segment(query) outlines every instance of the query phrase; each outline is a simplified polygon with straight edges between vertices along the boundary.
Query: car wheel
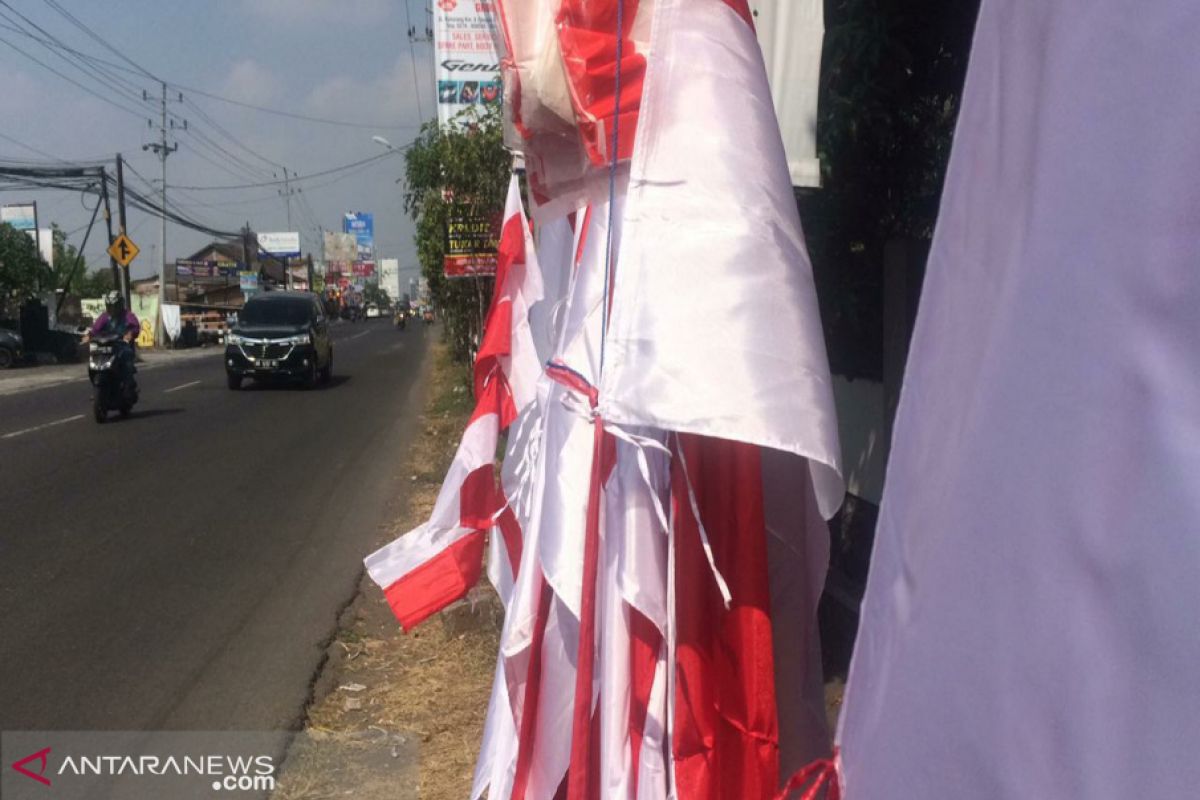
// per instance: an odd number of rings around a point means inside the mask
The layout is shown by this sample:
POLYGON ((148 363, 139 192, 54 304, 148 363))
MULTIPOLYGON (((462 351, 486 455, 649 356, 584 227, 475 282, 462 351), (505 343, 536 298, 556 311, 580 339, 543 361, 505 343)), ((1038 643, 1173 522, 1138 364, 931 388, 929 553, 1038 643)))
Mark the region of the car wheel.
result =
POLYGON ((132 406, 128 403, 123 403, 119 409, 119 413, 122 418, 127 418, 131 413, 132 406))
POLYGON ((7 369, 13 366, 15 362, 15 354, 10 350, 8 348, 0 347, 0 369, 7 369))
POLYGON ((230 390, 236 391, 241 389, 243 377, 232 373, 227 373, 227 385, 230 390))
POLYGON ((304 388, 309 389, 315 388, 319 379, 319 373, 315 357, 314 359, 304 376, 303 381, 304 388))

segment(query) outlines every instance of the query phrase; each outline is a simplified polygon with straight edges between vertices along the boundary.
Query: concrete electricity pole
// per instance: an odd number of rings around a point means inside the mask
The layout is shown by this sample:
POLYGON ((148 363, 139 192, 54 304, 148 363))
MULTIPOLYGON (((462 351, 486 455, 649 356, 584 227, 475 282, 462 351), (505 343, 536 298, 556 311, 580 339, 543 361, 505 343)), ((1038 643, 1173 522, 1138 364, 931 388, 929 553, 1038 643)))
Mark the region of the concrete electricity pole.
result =
MULTIPOLYGON (((161 205, 162 209, 160 235, 160 248, 157 260, 159 269, 158 290, 158 310, 155 327, 155 346, 160 347, 165 346, 165 336, 162 322, 165 299, 166 219, 167 199, 166 161, 169 155, 178 149, 178 144, 170 145, 167 140, 168 127, 167 114, 167 84, 161 81, 160 125, 159 130, 160 142, 143 145, 143 150, 152 150, 159 157, 161 164, 161 205)), ((174 128, 174 119, 169 127, 174 128)), ((186 119, 183 124, 186 130, 186 119)), ((144 91, 144 99, 148 99, 144 91)))

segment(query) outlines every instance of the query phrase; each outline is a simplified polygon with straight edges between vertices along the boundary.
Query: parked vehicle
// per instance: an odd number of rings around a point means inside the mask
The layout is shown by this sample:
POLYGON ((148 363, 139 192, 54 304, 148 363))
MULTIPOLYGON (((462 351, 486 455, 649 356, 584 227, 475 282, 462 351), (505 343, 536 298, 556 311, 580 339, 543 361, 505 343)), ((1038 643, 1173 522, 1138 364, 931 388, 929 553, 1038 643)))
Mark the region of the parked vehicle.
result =
POLYGON ((369 319, 379 318, 382 315, 379 308, 376 304, 372 303, 365 306, 365 317, 369 319))
POLYGON ((434 322, 434 312, 432 308, 427 306, 424 310, 422 315, 424 321, 428 326, 434 322))
POLYGON ((278 291, 258 294, 248 300, 239 315, 238 321, 228 336, 225 356, 228 387, 232 390, 240 389, 245 378, 258 380, 275 379, 301 380, 307 388, 331 380, 333 364, 333 348, 323 304, 316 295, 306 292, 287 292, 278 291))
POLYGON ((22 359, 24 355, 24 343, 22 337, 17 333, 8 329, 0 328, 0 369, 6 369, 11 367, 22 359))
POLYGON ((89 341, 89 379, 94 388, 93 397, 93 413, 96 423, 105 423, 110 411, 116 411, 123 417, 128 416, 139 398, 132 367, 133 345, 118 335, 96 335, 89 341), (130 359, 130 365, 126 370, 119 362, 126 357, 130 359))

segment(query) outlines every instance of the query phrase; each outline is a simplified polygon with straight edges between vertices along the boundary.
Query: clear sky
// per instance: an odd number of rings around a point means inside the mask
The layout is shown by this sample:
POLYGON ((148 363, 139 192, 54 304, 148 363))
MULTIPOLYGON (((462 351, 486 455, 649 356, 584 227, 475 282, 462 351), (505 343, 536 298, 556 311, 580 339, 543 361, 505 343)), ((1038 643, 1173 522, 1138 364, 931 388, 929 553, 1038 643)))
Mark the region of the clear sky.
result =
MULTIPOLYGON (((55 9, 55 3, 151 74, 166 81, 257 106, 355 123, 364 127, 337 126, 280 117, 215 100, 184 88, 182 105, 175 89, 169 111, 189 126, 171 137, 180 149, 167 160, 168 199, 191 217, 220 230, 236 230, 248 221, 258 231, 288 231, 285 201, 273 186, 233 190, 172 190, 173 186, 201 187, 268 182, 281 165, 303 176, 384 153, 374 134, 400 147, 415 136, 418 123, 435 112, 432 45, 409 42, 405 7, 422 36, 429 19, 424 0, 0 0, 0 158, 41 159, 30 147, 65 160, 108 158, 121 151, 138 174, 156 182, 160 175, 159 161, 141 146, 157 139, 160 87, 148 77, 108 67, 131 97, 86 76, 68 60, 12 28, 31 28, 18 12, 70 47, 132 69, 55 9), (92 90, 80 89, 14 49, 13 45, 92 90), (141 88, 149 92, 153 102, 140 102, 141 88), (97 94, 126 107, 118 109, 97 94)), ((399 257, 403 267, 416 267, 412 227, 401 206, 403 160, 398 154, 359 170, 297 183, 302 193, 292 196, 292 228, 301 232, 304 249, 320 257, 318 226, 339 231, 344 211, 374 212, 377 257, 399 257)), ((0 204, 37 199, 41 225, 56 222, 78 247, 89 216, 78 194, 63 192, 0 192, 0 204)), ((159 235, 158 219, 131 210, 127 228, 143 252, 131 268, 135 277, 155 272, 159 235)), ((185 256, 209 240, 203 235, 168 223, 166 254, 169 259, 185 256)), ((86 252, 93 266, 104 264, 102 237, 95 230, 86 252)))

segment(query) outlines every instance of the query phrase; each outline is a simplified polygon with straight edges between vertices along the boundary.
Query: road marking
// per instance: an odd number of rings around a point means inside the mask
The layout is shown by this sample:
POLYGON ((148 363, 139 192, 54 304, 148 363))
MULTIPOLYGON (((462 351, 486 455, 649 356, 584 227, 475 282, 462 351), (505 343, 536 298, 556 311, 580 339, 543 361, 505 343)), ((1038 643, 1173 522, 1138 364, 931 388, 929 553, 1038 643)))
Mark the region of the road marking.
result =
POLYGON ((164 393, 170 393, 184 389, 194 386, 198 385, 203 381, 198 380, 187 383, 165 390, 164 393))
POLYGON ((367 330, 369 331, 364 331, 354 335, 346 338, 344 341, 352 341, 356 339, 360 338, 372 332, 373 331, 367 330))
POLYGON ((0 436, 3 440, 34 432, 78 420, 83 419, 86 415, 80 414, 71 417, 8 433, 0 436))

